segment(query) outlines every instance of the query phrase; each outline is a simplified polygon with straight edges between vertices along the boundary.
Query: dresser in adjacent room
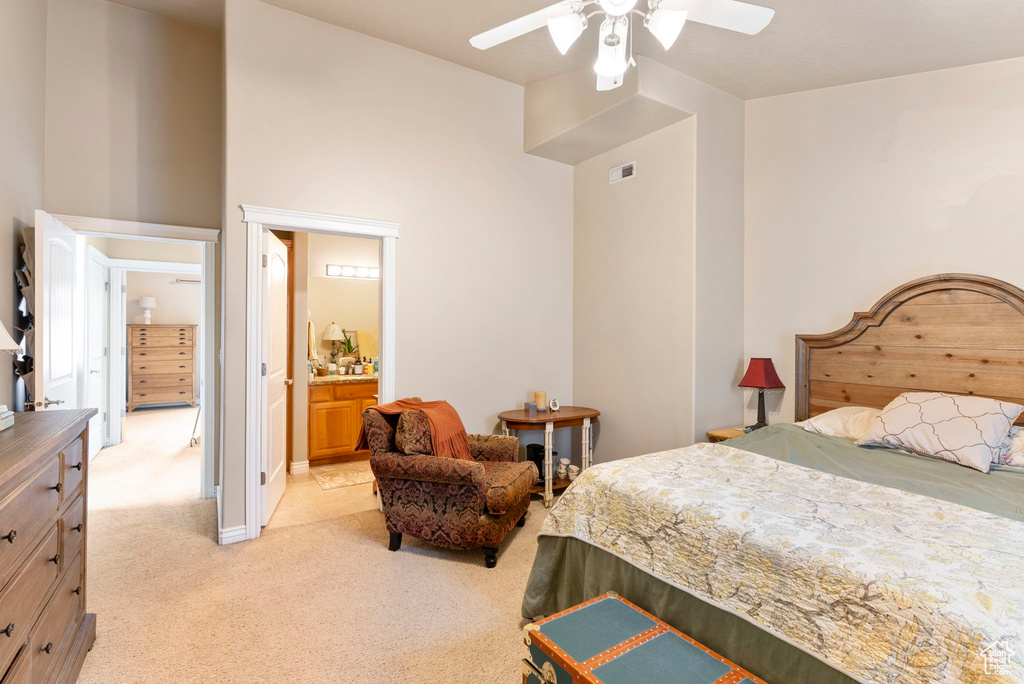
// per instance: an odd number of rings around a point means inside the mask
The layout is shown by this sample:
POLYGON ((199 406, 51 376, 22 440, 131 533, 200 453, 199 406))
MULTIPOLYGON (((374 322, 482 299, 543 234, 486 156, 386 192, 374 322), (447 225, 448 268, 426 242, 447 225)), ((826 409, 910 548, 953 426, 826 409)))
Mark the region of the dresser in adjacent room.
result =
POLYGON ((127 411, 132 411, 140 406, 152 404, 187 403, 192 406, 196 406, 196 325, 141 324, 128 326, 129 361, 128 368, 129 397, 127 411))
POLYGON ((88 451, 88 421, 97 410, 78 410, 17 413, 14 425, 0 434, 0 621, 0 684, 68 684, 76 681, 85 658, 95 639, 96 615, 86 613, 86 562, 88 451))

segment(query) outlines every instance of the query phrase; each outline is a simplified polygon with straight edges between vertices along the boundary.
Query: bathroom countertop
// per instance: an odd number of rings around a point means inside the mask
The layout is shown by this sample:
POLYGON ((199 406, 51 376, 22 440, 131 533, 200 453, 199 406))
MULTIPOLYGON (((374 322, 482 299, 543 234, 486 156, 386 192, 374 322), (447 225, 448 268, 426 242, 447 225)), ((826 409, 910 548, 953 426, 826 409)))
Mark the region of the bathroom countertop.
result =
POLYGON ((362 375, 331 375, 319 377, 319 376, 308 382, 309 386, 336 384, 362 383, 377 382, 378 378, 378 374, 364 374, 362 375))

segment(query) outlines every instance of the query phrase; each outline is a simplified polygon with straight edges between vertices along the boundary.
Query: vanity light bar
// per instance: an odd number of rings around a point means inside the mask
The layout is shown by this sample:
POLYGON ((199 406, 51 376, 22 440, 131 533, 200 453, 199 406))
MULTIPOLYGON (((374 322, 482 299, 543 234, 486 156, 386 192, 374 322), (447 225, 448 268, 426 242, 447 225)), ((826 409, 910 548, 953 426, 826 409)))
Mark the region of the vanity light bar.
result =
POLYGON ((355 266, 328 264, 326 267, 326 273, 328 277, 335 277, 374 280, 380 278, 380 269, 375 267, 355 266))

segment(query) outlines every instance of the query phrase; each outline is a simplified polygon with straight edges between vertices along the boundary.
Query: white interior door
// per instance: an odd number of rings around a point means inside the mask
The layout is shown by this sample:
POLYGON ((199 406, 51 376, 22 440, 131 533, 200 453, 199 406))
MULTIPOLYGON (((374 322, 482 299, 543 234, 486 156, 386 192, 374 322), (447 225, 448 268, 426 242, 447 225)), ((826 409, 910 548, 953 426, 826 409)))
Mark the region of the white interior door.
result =
POLYGON ((265 300, 267 308, 265 319, 267 328, 266 363, 266 406, 263 474, 266 478, 263 487, 263 509, 262 524, 266 525, 281 499, 286 485, 287 417, 289 409, 286 385, 291 382, 288 376, 287 348, 289 328, 288 291, 288 255, 286 246, 272 233, 268 233, 265 300))
POLYGON ((79 327, 75 319, 76 305, 76 281, 79 261, 76 235, 72 230, 47 213, 37 209, 34 236, 34 268, 33 277, 36 289, 34 319, 35 332, 34 361, 36 369, 33 396, 36 410, 77 408, 82 384, 78 339, 79 327))
POLYGON ((110 320, 108 306, 110 271, 106 257, 94 248, 88 247, 85 257, 85 386, 83 408, 97 408, 98 413, 90 421, 89 459, 108 443, 108 403, 107 399, 110 320))

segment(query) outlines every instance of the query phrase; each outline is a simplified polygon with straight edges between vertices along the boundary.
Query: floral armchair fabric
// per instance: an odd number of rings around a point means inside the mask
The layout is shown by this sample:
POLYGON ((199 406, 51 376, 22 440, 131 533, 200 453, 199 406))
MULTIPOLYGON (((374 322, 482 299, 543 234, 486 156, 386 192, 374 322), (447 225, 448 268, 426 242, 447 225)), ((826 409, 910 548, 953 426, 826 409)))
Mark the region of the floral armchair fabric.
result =
POLYGON ((372 453, 370 465, 377 480, 393 551, 400 548, 402 534, 406 533, 439 546, 458 549, 483 548, 487 567, 496 566, 497 548, 514 526, 524 524, 532 487, 538 479, 537 467, 531 462, 517 462, 518 440, 513 437, 486 435, 468 435, 473 461, 437 457, 432 454, 429 427, 426 415, 421 411, 407 410, 398 416, 386 416, 372 409, 363 411, 364 430, 372 453))

